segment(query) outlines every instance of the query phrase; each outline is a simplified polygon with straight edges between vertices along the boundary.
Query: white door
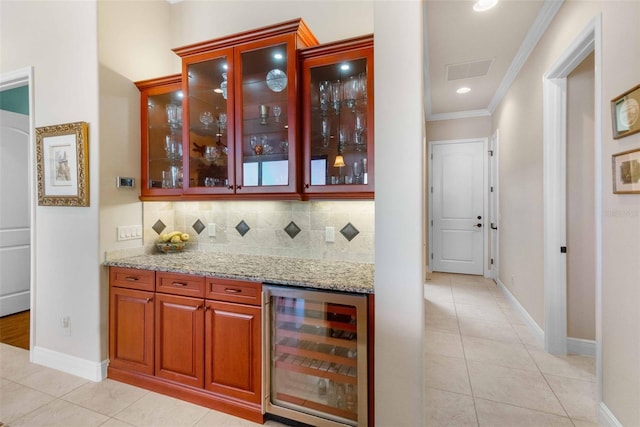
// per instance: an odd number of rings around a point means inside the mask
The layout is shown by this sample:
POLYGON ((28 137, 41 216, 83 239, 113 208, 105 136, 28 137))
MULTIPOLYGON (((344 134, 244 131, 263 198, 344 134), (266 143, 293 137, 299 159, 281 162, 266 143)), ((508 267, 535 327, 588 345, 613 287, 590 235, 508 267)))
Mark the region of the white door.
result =
POLYGON ((0 317, 30 309, 30 249, 29 162, 29 116, 0 110, 0 300, 0 317))
POLYGON ((456 141, 432 144, 432 198, 432 255, 433 271, 482 275, 484 274, 484 226, 485 222, 484 201, 484 159, 486 140, 472 140, 461 142, 456 141))
POLYGON ((490 174, 489 211, 490 209, 489 218, 490 251, 489 255, 490 263, 491 277, 497 284, 499 271, 498 267, 499 257, 499 216, 498 203, 499 199, 498 176, 498 130, 492 136, 490 142, 490 156, 489 160, 490 166, 490 174))

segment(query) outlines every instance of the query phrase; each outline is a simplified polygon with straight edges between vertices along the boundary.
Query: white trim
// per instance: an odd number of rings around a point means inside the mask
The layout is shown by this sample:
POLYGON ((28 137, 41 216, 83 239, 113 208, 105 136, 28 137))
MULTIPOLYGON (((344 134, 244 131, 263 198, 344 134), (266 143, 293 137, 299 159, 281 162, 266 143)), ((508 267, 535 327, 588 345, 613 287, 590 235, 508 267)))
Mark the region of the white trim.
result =
POLYGON ((491 112, 486 109, 479 109, 477 110, 472 110, 462 111, 447 113, 439 113, 435 114, 427 113, 427 121, 437 121, 459 119, 469 118, 484 117, 491 116, 491 112))
POLYGON ((499 288, 505 297, 511 305, 517 312, 526 325, 532 333, 540 342, 540 343, 544 342, 544 332, 542 329, 529 314, 527 311, 511 293, 502 282, 498 278, 497 283, 499 288))
MULTIPOLYGON (((499 278, 500 238, 500 218, 499 179, 499 129, 496 129, 491 138, 490 150, 492 151, 492 160, 489 160, 489 172, 490 176, 489 183, 489 188, 494 183, 493 193, 493 197, 490 188, 488 193, 489 211, 495 214, 495 220, 497 229, 496 232, 495 251, 489 253, 489 263, 488 267, 490 271, 491 278, 497 283, 499 278), (494 255, 493 264, 491 264, 491 255, 494 255), (495 202, 493 207, 491 204, 492 197, 495 202), (494 207, 496 211, 493 212, 494 207)), ((488 236, 489 244, 493 243, 491 225, 493 218, 489 214, 489 223, 488 236)))
MULTIPOLYGON (((36 305, 36 251, 36 197, 37 193, 36 189, 35 170, 35 133, 31 132, 29 137, 30 141, 29 158, 29 167, 28 174, 31 204, 30 209, 30 311, 30 349, 34 348, 36 333, 36 318, 37 314, 36 305)), ((34 74, 34 67, 32 66, 8 72, 0 73, 0 90, 6 90, 28 85, 29 121, 29 129, 35 129, 35 113, 34 74)), ((30 360, 33 361, 33 353, 31 350, 30 355, 30 360)))
POLYGON ((31 362, 65 372, 95 382, 99 382, 105 379, 107 373, 108 359, 100 362, 95 362, 36 346, 34 346, 31 352, 31 362))
POLYGON ((596 353, 596 340, 590 340, 577 338, 573 338, 567 337, 567 347, 568 353, 572 354, 576 354, 595 357, 596 353))
POLYGON ((523 66, 552 21, 563 4, 565 0, 545 0, 543 5, 537 17, 532 26, 529 30, 522 44, 494 95, 487 108, 492 114, 500 103, 523 66))
POLYGON ((602 400, 599 405, 598 421, 599 425, 606 427, 624 427, 622 423, 621 424, 605 404, 602 400))
MULTIPOLYGON (((594 146, 595 156, 595 183, 596 247, 596 343, 600 340, 599 322, 601 275, 601 208, 602 204, 601 183, 601 124, 602 120, 601 103, 601 75, 600 56, 601 44, 600 39, 601 17, 598 16, 591 21, 559 57, 543 78, 543 150, 544 260, 545 330, 545 350, 553 354, 565 355, 567 351, 566 255, 559 252, 560 246, 566 246, 566 129, 567 125, 566 108, 566 79, 569 73, 594 50, 597 61, 595 65, 595 130, 594 146)), ((596 370, 597 378, 599 374, 597 366, 596 370)))

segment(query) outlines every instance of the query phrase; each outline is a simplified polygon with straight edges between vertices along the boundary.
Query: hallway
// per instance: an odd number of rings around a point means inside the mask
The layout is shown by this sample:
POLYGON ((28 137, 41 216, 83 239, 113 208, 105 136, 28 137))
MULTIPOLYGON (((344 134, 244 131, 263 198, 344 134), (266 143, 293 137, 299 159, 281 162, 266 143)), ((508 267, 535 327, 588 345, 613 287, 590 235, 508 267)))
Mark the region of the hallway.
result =
POLYGON ((557 357, 544 352, 542 342, 528 328, 493 281, 479 276, 433 273, 425 288, 425 392, 426 426, 565 426, 588 427, 597 425, 595 358, 576 355, 557 357))

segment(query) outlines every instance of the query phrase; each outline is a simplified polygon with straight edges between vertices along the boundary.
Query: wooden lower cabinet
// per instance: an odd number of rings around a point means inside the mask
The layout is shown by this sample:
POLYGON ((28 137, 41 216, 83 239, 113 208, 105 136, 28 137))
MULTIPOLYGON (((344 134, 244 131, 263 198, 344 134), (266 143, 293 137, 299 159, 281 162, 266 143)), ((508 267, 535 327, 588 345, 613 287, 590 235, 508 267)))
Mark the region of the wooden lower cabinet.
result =
POLYGON ((110 331, 110 342, 109 349, 110 367, 152 375, 154 371, 154 307, 153 303, 154 293, 150 292, 116 287, 110 287, 110 317, 109 321, 110 331))
POLYGON ((261 361, 261 349, 262 313, 260 307, 217 301, 206 301, 205 330, 205 389, 257 404, 261 403, 262 370, 261 361))
POLYGON ((207 278, 205 291, 205 277, 199 276, 137 270, 110 267, 110 290, 109 347, 110 363, 108 369, 109 378, 144 388, 260 423, 265 422, 262 407, 262 329, 261 284, 257 283, 207 278), (141 287, 148 289, 155 276, 155 291, 140 291, 141 287), (194 292, 193 288, 199 286, 202 291, 194 292), (135 289, 126 289, 129 284, 135 289))
POLYGON ((203 388, 204 370, 204 299, 162 294, 158 293, 156 297, 155 356, 155 376, 195 387, 203 388))

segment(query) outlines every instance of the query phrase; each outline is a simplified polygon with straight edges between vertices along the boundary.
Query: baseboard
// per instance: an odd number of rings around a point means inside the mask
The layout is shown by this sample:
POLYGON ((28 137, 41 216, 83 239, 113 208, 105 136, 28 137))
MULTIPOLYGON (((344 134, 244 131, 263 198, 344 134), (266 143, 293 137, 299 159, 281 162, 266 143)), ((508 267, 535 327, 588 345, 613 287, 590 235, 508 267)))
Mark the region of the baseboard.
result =
POLYGON ((519 302, 504 285, 498 278, 497 284, 499 288, 504 295, 512 306, 518 313, 531 332, 539 339, 541 343, 544 343, 544 332, 526 310, 519 302))
POLYGON ((598 417, 599 425, 605 427, 623 427, 623 426, 604 403, 605 402, 600 402, 599 407, 599 415, 598 417))
POLYGON ((35 363, 92 381, 97 382, 104 380, 107 373, 108 359, 101 362, 95 362, 36 346, 31 350, 31 361, 35 363))
POLYGON ((575 338, 567 338, 567 349, 568 353, 596 357, 596 343, 594 340, 590 340, 575 338))
POLYGON ((28 310, 30 309, 30 290, 25 291, 9 295, 5 295, 0 297, 0 316, 4 316, 9 315, 28 310))

